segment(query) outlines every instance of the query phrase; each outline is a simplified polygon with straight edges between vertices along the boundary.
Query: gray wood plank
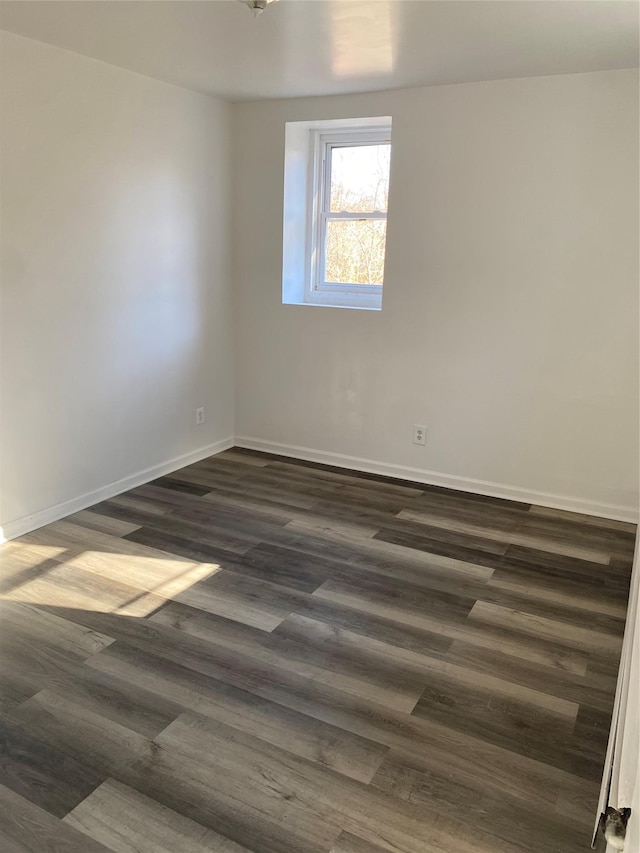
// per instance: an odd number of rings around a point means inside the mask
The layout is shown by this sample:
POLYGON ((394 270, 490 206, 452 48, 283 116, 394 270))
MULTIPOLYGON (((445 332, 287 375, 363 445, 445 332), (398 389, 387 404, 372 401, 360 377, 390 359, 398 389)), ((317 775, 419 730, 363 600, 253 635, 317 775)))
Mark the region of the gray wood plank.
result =
POLYGON ((109 848, 82 833, 0 784, 0 839, 3 851, 14 853, 109 853, 109 848))
POLYGON ((147 797, 122 783, 108 779, 64 818, 64 822, 89 836, 117 853, 247 853, 247 849, 147 797))
MULTIPOLYGON (((453 842, 458 853, 508 853, 513 849, 493 836, 481 831, 464 830, 454 818, 449 819, 436 810, 423 807, 421 811, 394 803, 371 788, 314 766, 263 743, 257 744, 236 731, 196 714, 186 712, 158 737, 157 741, 189 757, 201 754, 204 745, 207 755, 215 756, 216 767, 224 768, 224 785, 238 791, 238 795, 256 808, 268 808, 277 815, 283 815, 296 826, 312 817, 325 829, 324 839, 330 836, 330 844, 338 838, 340 826, 368 841, 409 853, 418 853, 427 849, 440 853, 451 850, 453 842), (269 781, 266 789, 261 781, 266 775, 269 781)), ((304 835, 310 831, 305 826, 304 835)))
POLYGON ((369 782, 387 751, 385 746, 272 701, 223 681, 134 648, 120 646, 117 655, 99 656, 93 662, 93 668, 127 683, 133 682, 162 699, 180 704, 203 715, 208 716, 267 742, 354 779, 369 782))

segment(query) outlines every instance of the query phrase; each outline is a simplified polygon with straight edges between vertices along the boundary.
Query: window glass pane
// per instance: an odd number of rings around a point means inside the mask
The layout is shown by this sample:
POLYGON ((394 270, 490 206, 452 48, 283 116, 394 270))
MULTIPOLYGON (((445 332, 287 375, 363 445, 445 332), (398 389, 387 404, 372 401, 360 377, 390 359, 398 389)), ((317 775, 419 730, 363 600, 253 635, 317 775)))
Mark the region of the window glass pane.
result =
POLYGON ((327 222, 325 282, 333 283, 382 285, 383 279, 387 220, 368 220, 331 220, 327 222))
POLYGON ((370 212, 377 210, 386 212, 389 186, 390 144, 370 145, 332 147, 331 163, 330 212, 370 212))

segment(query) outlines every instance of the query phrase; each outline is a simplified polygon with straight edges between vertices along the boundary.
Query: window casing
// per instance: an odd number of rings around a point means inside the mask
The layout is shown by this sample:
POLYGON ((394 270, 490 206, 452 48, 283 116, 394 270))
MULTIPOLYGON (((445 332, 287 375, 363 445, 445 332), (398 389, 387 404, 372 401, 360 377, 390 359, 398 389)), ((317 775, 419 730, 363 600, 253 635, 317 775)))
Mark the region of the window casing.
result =
MULTIPOLYGON (((334 153, 337 149, 382 146, 391 146, 390 128, 369 128, 357 132, 350 128, 343 131, 335 130, 326 133, 319 131, 313 132, 314 160, 314 191, 309 244, 307 301, 325 304, 348 304, 355 303, 356 307, 380 307, 383 283, 358 283, 350 281, 336 281, 327 276, 327 260, 329 232, 332 223, 355 222, 379 223, 384 226, 384 242, 386 242, 387 205, 385 199, 384 208, 358 211, 332 210, 332 186, 334 153)), ((386 178, 388 186, 388 170, 386 178)))
POLYGON ((282 301, 286 304, 300 304, 381 310, 382 304, 391 146, 391 117, 305 122, 286 123, 283 234, 283 274, 282 301))

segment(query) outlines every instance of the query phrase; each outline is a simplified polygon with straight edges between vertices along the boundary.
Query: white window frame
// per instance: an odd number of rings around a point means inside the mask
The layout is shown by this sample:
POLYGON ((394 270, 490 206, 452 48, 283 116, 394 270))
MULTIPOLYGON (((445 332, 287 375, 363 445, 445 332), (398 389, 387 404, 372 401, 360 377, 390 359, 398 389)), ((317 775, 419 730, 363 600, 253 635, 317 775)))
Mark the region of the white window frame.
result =
POLYGON ((319 148, 321 135, 327 139, 337 137, 342 143, 350 139, 358 142, 391 144, 392 116, 384 116, 285 122, 282 266, 282 305, 300 305, 373 310, 378 311, 382 309, 383 286, 327 283, 320 289, 316 288, 317 271, 314 265, 319 257, 316 246, 321 183, 322 169, 319 148))
POLYGON ((343 307, 381 309, 383 284, 379 285, 327 282, 325 278, 326 236, 329 221, 363 220, 367 219, 388 221, 388 211, 379 211, 350 213, 330 211, 331 181, 331 156, 334 148, 348 146, 352 147, 391 144, 391 125, 367 126, 358 129, 351 126, 333 127, 329 130, 318 128, 310 131, 312 177, 309 182, 312 189, 308 213, 308 229, 307 233, 305 290, 304 299, 305 303, 343 307))

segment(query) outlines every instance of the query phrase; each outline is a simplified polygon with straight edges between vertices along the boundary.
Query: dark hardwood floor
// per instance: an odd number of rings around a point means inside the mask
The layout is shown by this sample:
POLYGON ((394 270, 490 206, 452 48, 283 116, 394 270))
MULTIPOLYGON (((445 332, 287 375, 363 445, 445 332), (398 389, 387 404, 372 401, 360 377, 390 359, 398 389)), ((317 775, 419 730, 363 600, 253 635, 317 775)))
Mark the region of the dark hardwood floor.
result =
POLYGON ((1 546, 0 847, 4 852, 231 853, 578 853, 589 849, 616 683, 635 533, 633 525, 366 475, 234 449, 203 461, 1 546))

